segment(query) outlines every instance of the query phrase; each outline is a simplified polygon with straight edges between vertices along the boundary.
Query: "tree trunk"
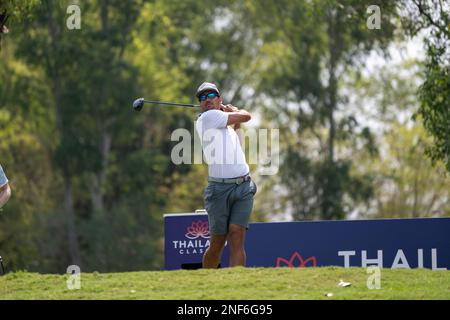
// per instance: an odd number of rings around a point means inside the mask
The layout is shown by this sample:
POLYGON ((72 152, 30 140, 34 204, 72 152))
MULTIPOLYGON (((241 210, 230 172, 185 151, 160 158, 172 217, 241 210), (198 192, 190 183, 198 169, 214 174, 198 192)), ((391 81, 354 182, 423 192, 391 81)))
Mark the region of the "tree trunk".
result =
POLYGON ((102 162, 100 170, 93 175, 91 180, 90 191, 91 195, 91 199, 93 206, 94 212, 103 212, 104 208, 103 192, 102 188, 105 182, 106 176, 107 162, 110 151, 112 139, 112 135, 105 129, 101 133, 101 139, 100 150, 102 162))
MULTIPOLYGON (((96 118, 97 125, 101 128, 100 133, 100 144, 99 149, 101 157, 101 168, 92 176, 90 189, 92 205, 95 212, 103 212, 104 208, 103 188, 106 178, 106 172, 108 165, 108 158, 110 153, 112 141, 111 126, 115 120, 115 115, 108 115, 106 119, 101 115, 96 118)), ((123 28, 122 41, 121 45, 118 51, 118 56, 112 54, 112 50, 110 57, 113 62, 122 60, 128 37, 133 24, 137 19, 138 11, 135 16, 127 17, 130 22, 123 28)), ((100 5, 100 18, 103 37, 107 38, 109 33, 109 19, 108 12, 110 3, 109 0, 101 0, 100 5)), ((104 84, 100 84, 99 90, 101 96, 107 96, 104 84)))
POLYGON ((328 63, 329 79, 326 97, 327 116, 329 124, 329 129, 326 158, 328 175, 323 185, 323 191, 321 208, 323 218, 328 219, 339 216, 342 213, 336 211, 340 209, 341 198, 340 194, 341 190, 340 182, 336 180, 338 177, 335 173, 336 168, 335 163, 335 157, 336 123, 335 125, 334 112, 337 107, 337 80, 336 71, 341 52, 340 49, 339 11, 334 9, 329 9, 328 26, 327 30, 329 42, 329 65, 328 63))
POLYGON ((330 12, 328 27, 329 49, 329 67, 328 69, 329 73, 328 94, 328 116, 329 126, 328 149, 328 159, 330 163, 334 163, 334 152, 335 154, 334 146, 336 135, 334 112, 337 106, 337 89, 336 68, 340 55, 340 51, 339 44, 340 46, 339 31, 339 12, 330 12))
MULTIPOLYGON (((91 200, 93 207, 93 209, 96 214, 103 213, 104 209, 103 193, 102 189, 105 181, 107 164, 107 159, 109 155, 111 143, 111 135, 108 131, 108 121, 100 116, 97 115, 96 119, 97 125, 101 128, 100 133, 100 142, 99 149, 101 157, 101 166, 99 170, 92 175, 90 187, 91 200)), ((100 5, 100 13, 101 29, 104 37, 106 38, 108 34, 108 10, 109 0, 101 0, 100 5)), ((101 96, 104 96, 105 89, 103 84, 100 84, 99 92, 101 96)))
MULTIPOLYGON (((53 16, 53 9, 51 6, 51 2, 46 1, 48 16, 48 29, 50 34, 52 51, 57 56, 51 65, 50 58, 49 61, 49 71, 52 83, 52 92, 55 104, 56 124, 58 132, 61 137, 64 133, 63 130, 64 130, 61 116, 62 112, 62 100, 61 79, 58 61, 57 48, 58 50, 58 29, 53 16)), ((65 211, 70 261, 71 264, 75 264, 81 267, 81 261, 78 240, 75 218, 75 213, 73 205, 73 196, 71 182, 71 177, 67 170, 63 169, 64 191, 64 211, 65 211)))
POLYGON ((68 242, 70 258, 70 263, 81 267, 81 261, 79 249, 78 239, 75 220, 75 215, 73 203, 73 194, 72 189, 71 180, 69 176, 65 174, 64 177, 64 206, 66 214, 67 222, 67 226, 68 242))
MULTIPOLYGON (((104 210, 103 188, 106 178, 106 173, 108 165, 108 158, 111 150, 112 138, 111 128, 116 119, 115 115, 111 114, 105 115, 101 114, 97 114, 96 119, 97 126, 100 128, 100 142, 99 149, 101 157, 101 166, 99 170, 92 175, 90 189, 91 199, 94 211, 98 213, 104 210)), ((121 28, 122 32, 122 43, 121 43, 118 51, 118 55, 114 54, 114 50, 110 50, 110 58, 104 67, 108 68, 110 64, 117 63, 115 62, 121 63, 127 42, 129 38, 130 31, 133 25, 137 20, 137 16, 140 14, 138 9, 134 14, 128 15, 128 12, 124 13, 129 22, 121 28)), ((110 22, 108 13, 110 4, 108 0, 100 0, 100 13, 101 29, 105 42, 108 37, 110 22)), ((107 90, 112 88, 106 87, 103 83, 99 85, 98 91, 100 96, 108 96, 107 90)), ((110 44, 111 48, 117 44, 110 44)))

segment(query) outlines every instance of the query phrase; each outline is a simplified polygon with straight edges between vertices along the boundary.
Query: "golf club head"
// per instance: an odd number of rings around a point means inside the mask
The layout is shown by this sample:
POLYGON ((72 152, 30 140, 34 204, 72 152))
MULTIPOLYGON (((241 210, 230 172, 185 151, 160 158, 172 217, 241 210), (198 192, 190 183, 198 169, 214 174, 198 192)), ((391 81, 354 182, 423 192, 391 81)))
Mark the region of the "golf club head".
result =
POLYGON ((140 98, 136 99, 133 103, 133 109, 136 111, 140 111, 142 109, 144 102, 144 98, 140 98))

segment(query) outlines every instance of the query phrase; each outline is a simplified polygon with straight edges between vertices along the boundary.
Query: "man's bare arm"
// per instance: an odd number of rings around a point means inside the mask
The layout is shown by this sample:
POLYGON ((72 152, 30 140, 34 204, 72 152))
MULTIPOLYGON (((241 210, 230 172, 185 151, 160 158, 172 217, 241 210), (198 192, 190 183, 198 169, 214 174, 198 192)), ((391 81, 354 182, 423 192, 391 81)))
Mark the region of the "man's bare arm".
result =
POLYGON ((222 110, 229 113, 228 118, 227 125, 232 125, 239 124, 244 122, 248 122, 251 118, 251 114, 245 110, 239 109, 229 104, 227 105, 222 105, 222 110))
POLYGON ((8 201, 11 195, 11 190, 9 184, 3 185, 5 186, 0 187, 0 208, 8 201))

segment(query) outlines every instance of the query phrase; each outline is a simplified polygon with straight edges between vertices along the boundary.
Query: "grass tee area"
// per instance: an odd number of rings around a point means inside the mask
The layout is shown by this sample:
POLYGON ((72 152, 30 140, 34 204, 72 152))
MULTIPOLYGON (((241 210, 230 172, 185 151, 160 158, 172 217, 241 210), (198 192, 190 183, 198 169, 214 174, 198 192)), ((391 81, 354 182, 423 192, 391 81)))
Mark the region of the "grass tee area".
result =
POLYGON ((381 269, 380 288, 368 289, 368 283, 376 284, 368 278, 374 275, 363 268, 321 267, 319 268, 230 268, 214 270, 198 270, 158 271, 118 273, 81 273, 80 280, 81 289, 69 290, 67 286, 68 275, 42 274, 23 272, 10 273, 0 277, 0 299, 169 299, 173 300, 188 299, 238 300, 253 299, 288 299, 367 299, 394 299, 450 299, 450 270, 434 271, 426 269, 381 269), (340 280, 351 283, 348 287, 338 286, 340 280))

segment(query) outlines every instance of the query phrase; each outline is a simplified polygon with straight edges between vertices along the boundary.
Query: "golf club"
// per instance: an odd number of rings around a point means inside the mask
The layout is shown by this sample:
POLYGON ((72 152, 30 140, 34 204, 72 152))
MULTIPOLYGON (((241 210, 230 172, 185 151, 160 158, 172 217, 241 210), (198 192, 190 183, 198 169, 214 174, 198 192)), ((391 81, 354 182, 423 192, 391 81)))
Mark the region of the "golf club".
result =
POLYGON ((150 104, 162 105, 175 106, 194 107, 199 107, 199 105, 190 104, 186 104, 169 102, 154 101, 146 100, 143 98, 137 98, 133 103, 133 109, 136 111, 140 111, 145 103, 150 104))

